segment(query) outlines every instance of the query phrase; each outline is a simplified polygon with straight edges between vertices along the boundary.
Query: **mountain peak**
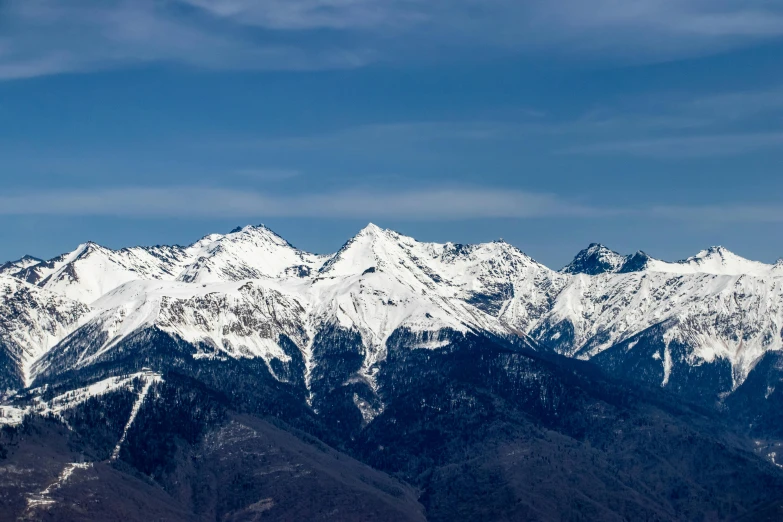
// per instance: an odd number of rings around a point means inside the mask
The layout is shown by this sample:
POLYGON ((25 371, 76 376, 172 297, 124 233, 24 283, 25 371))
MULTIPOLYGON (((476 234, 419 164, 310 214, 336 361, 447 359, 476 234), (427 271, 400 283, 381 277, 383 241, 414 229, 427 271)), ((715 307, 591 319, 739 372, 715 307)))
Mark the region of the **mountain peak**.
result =
POLYGON ((0 274, 11 274, 25 269, 42 262, 42 260, 30 255, 25 255, 19 259, 0 264, 0 274))
POLYGON ((726 248, 722 246, 718 245, 719 246, 712 246, 706 249, 699 252, 700 253, 693 257, 700 258, 717 255, 723 257, 730 255, 736 255, 726 248))
POLYGON ((700 272, 725 275, 753 275, 762 276, 768 273, 772 266, 761 262, 750 260, 736 254, 724 247, 720 246, 713 246, 685 260, 675 263, 677 266, 700 272))
POLYGON ((87 241, 87 242, 80 244, 75 251, 70 254, 70 260, 68 261, 73 261, 79 259, 84 256, 88 255, 94 251, 103 249, 102 246, 92 241, 87 241))
POLYGON ((624 263, 618 272, 619 273, 626 273, 643 271, 649 266, 653 258, 641 250, 639 250, 631 255, 625 257, 624 263))
POLYGON ((385 230, 378 226, 373 223, 368 223, 365 227, 360 230, 357 235, 358 236, 376 235, 385 231, 385 230))
POLYGON ((335 273, 348 269, 351 265, 361 266, 372 260, 378 258, 375 251, 377 240, 384 236, 387 231, 372 223, 369 223, 349 240, 325 263, 320 267, 319 272, 324 273, 330 272, 335 273))
POLYGON ((246 225, 238 226, 231 230, 228 234, 234 234, 243 232, 262 231, 266 231, 274 233, 270 228, 263 224, 253 225, 246 225))
POLYGON ((627 258, 599 243, 591 243, 588 247, 577 254, 572 262, 561 270, 562 273, 571 274, 579 274, 596 275, 604 273, 614 273, 620 271, 625 263, 627 258))
POLYGON ((722 246, 712 246, 703 250, 696 254, 679 263, 693 264, 700 265, 706 263, 717 263, 725 265, 725 264, 734 262, 743 263, 756 263, 734 253, 722 246))
POLYGON ((287 240, 263 224, 253 225, 238 226, 225 235, 220 234, 207 236, 194 245, 222 244, 227 241, 244 241, 249 240, 257 243, 260 239, 261 243, 268 242, 273 243, 274 245, 287 247, 295 249, 287 240))
POLYGON ((349 247, 354 246, 359 244, 364 245, 373 245, 380 242, 391 241, 393 244, 400 241, 405 242, 411 241, 416 242, 415 239, 403 235, 393 230, 380 227, 372 223, 369 223, 358 232, 341 247, 337 254, 349 247))

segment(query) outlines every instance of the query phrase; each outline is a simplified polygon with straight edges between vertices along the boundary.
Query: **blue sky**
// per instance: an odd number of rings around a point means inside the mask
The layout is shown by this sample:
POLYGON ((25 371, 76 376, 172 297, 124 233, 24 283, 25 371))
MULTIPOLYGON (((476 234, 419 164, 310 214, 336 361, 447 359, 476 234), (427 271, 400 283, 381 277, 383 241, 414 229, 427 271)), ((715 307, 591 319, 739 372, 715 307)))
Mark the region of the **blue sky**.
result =
POLYGON ((369 221, 425 240, 475 242, 503 238, 549 266, 560 267, 589 242, 601 242, 625 254, 640 249, 663 259, 680 259, 719 243, 746 257, 772 262, 783 255, 783 3, 764 0, 513 1, 509 0, 103 0, 99 1, 5 0, 0 11, 0 260, 31 254, 48 258, 90 239, 108 246, 191 242, 206 234, 249 223, 265 223, 299 247, 318 252, 333 251, 369 221))

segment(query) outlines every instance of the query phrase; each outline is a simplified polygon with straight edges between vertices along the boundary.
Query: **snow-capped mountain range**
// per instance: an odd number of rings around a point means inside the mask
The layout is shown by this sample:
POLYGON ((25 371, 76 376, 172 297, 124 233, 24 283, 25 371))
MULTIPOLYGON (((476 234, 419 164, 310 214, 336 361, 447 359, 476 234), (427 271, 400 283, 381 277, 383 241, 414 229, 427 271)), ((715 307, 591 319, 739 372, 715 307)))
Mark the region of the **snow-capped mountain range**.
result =
POLYGON ((361 340, 359 369, 351 376, 375 389, 377 373, 388 352, 387 342, 397 331, 409 334, 408 349, 438 349, 452 335, 479 334, 507 338, 536 350, 551 350, 566 356, 592 360, 620 376, 680 390, 702 389, 709 380, 708 393, 723 397, 739 388, 763 356, 783 350, 783 263, 769 265, 744 259, 718 246, 676 263, 654 259, 641 252, 626 257, 593 243, 561 271, 551 270, 503 241, 474 245, 425 243, 370 224, 333 255, 317 255, 301 251, 264 226, 247 226, 223 235, 214 233, 187 247, 171 246, 138 247, 112 250, 90 242, 46 262, 28 256, 0 267, 0 361, 5 367, 1 388, 32 386, 38 377, 67 369, 79 370, 111 360, 130 337, 154 328, 192 346, 192 358, 263 359, 274 377, 282 381, 301 378, 307 387, 319 373, 318 337, 328 328, 355 333, 361 340), (302 375, 280 370, 302 360, 302 375))

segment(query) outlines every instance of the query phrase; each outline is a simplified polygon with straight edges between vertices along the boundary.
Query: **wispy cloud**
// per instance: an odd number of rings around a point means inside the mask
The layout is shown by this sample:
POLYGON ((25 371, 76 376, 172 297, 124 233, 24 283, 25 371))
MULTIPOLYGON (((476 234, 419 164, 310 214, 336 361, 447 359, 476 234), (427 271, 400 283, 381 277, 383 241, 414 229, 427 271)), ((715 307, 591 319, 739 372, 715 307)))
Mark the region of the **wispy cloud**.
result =
POLYGON ((654 158, 680 159, 689 158, 718 157, 744 154, 767 148, 780 148, 783 143, 783 133, 775 132, 771 133, 758 133, 715 135, 691 135, 676 137, 604 142, 568 148, 562 151, 567 154, 602 155, 621 155, 654 158))
POLYGON ((713 121, 720 122, 730 122, 749 118, 764 114, 768 114, 783 111, 783 86, 778 86, 770 89, 721 93, 698 98, 682 105, 679 109, 690 114, 709 118, 713 121))
POLYGON ((388 218, 420 220, 446 220, 484 218, 586 217, 613 215, 619 211, 587 205, 550 194, 510 190, 452 188, 409 191, 346 190, 329 193, 286 195, 230 189, 180 186, 160 188, 143 187, 79 190, 40 191, 1 195, 0 200, 0 215, 64 215, 144 217, 289 217, 361 218, 365 219, 388 218))
POLYGON ((381 154, 389 150, 414 150, 423 155, 437 150, 435 146, 457 147, 485 142, 495 145, 506 143, 522 144, 534 138, 542 138, 551 144, 551 150, 558 154, 674 159, 735 156, 766 149, 779 149, 783 141, 775 115, 783 114, 783 87, 760 91, 743 91, 697 96, 681 94, 671 95, 672 99, 638 102, 639 109, 628 103, 612 108, 594 109, 569 120, 555 120, 545 117, 518 117, 513 120, 402 121, 351 126, 314 134, 267 137, 232 141, 230 145, 268 150, 289 150, 304 154, 320 151, 381 154), (759 125, 758 118, 773 119, 759 125))
POLYGON ((534 0, 522 2, 513 0, 247 0, 75 0, 5 0, 0 8, 4 28, 0 41, 0 80, 162 62, 216 69, 313 69, 359 67, 373 62, 436 58, 461 48, 488 52, 543 53, 597 59, 618 59, 634 61, 664 60, 706 54, 783 36, 783 5, 765 0, 638 0, 626 2, 614 0, 534 0))
POLYGON ((774 205, 770 204, 727 204, 721 205, 668 206, 657 206, 650 209, 650 216, 695 222, 705 222, 715 224, 738 223, 783 223, 783 204, 774 205))
POLYGON ((19 192, 0 196, 0 215, 107 216, 130 218, 249 218, 286 217, 380 219, 435 221, 506 218, 528 219, 555 218, 590 219, 662 219, 705 223, 756 222, 783 222, 783 205, 767 203, 758 204, 742 203, 685 206, 656 205, 625 207, 604 205, 565 198, 556 194, 532 192, 514 189, 460 188, 425 189, 398 191, 360 190, 343 190, 326 193, 310 193, 282 195, 266 192, 190 186, 171 187, 137 187, 19 192))
POLYGON ((262 168, 247 168, 235 171, 235 174, 240 177, 255 181, 278 181, 289 180, 298 177, 302 173, 298 170, 292 169, 262 168))
POLYGON ((234 146, 268 149, 283 148, 297 150, 308 150, 336 148, 358 150, 363 150, 370 146, 386 146, 393 148, 408 146, 428 147, 436 143, 473 142, 491 140, 517 139, 523 135, 532 132, 544 132, 548 124, 541 122, 467 121, 452 120, 448 121, 402 121, 386 123, 374 123, 349 126, 318 133, 289 136, 277 136, 232 142, 234 146))
POLYGON ((312 45, 267 35, 257 35, 211 17, 184 12, 177 1, 149 0, 108 0, 104 2, 81 0, 65 3, 54 0, 8 0, 1 6, 4 30, 0 38, 0 79, 12 79, 131 66, 148 63, 168 63, 212 69, 260 69, 303 70, 359 67, 373 61, 372 52, 359 42, 350 46, 335 44, 312 45))
POLYGON ((644 158, 678 159, 735 156, 766 149, 780 149, 783 139, 779 124, 783 109, 783 87, 777 85, 766 89, 713 93, 697 95, 684 93, 657 93, 652 97, 619 101, 616 106, 593 110, 574 120, 551 127, 562 136, 572 140, 572 144, 559 146, 558 152, 567 154, 628 156, 644 158))

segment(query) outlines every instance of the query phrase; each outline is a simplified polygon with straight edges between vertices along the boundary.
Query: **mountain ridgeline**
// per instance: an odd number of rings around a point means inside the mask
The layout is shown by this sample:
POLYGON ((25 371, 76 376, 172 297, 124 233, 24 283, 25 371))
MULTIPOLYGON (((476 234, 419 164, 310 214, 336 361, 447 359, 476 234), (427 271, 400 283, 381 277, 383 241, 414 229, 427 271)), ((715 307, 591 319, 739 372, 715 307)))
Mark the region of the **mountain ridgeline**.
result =
POLYGON ((263 225, 205 237, 192 245, 109 249, 90 242, 46 262, 29 256, 0 265, 0 447, 0 519, 17 520, 298 520, 783 520, 783 365, 783 263, 769 265, 747 260, 716 246, 680 262, 664 262, 641 252, 625 256, 593 243, 560 271, 549 269, 503 241, 474 245, 424 243, 370 224, 331 256, 300 251, 263 225))

